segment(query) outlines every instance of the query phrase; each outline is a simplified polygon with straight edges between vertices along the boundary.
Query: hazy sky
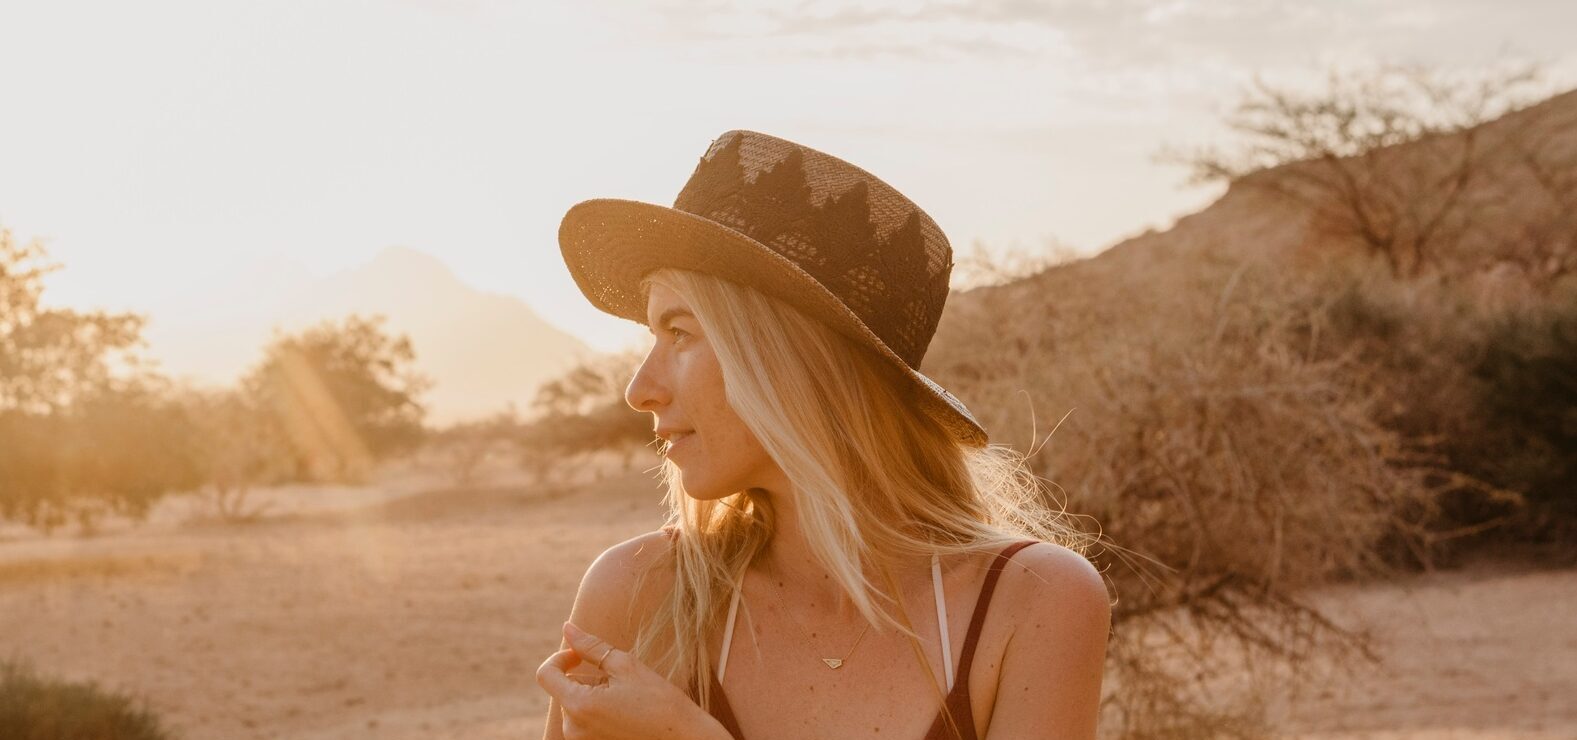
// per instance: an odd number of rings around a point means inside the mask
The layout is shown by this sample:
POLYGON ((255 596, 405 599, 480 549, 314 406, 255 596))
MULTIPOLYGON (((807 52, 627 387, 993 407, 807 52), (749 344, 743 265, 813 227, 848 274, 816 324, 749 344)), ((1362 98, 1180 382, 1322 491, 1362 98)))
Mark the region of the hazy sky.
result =
POLYGON ((564 270, 555 239, 559 218, 577 200, 608 195, 669 204, 712 138, 730 128, 750 128, 794 139, 852 160, 891 182, 931 212, 960 252, 979 239, 992 247, 1038 247, 1053 238, 1089 253, 1206 204, 1218 191, 1180 188, 1183 172, 1150 161, 1161 144, 1214 141, 1217 121, 1252 73, 1290 80, 1332 61, 1397 60, 1472 70, 1508 53, 1550 61, 1554 88, 1567 89, 1577 77, 1577 2, 1186 0, 929 2, 660 2, 425 0, 273 2, 0 2, 0 223, 24 239, 42 236, 65 269, 50 282, 50 303, 149 311, 155 322, 215 299, 199 286, 232 284, 252 273, 296 265, 320 275, 361 263, 387 245, 405 245, 438 256, 474 287, 521 296, 551 321, 607 349, 635 339, 643 330, 590 309, 564 270))

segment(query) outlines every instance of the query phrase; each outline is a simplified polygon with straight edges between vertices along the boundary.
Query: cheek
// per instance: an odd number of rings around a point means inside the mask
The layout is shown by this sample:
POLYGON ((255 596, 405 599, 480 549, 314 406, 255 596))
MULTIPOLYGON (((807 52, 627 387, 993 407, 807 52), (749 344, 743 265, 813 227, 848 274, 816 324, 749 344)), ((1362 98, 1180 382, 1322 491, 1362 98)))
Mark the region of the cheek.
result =
POLYGON ((727 408, 726 391, 720 366, 708 347, 703 345, 678 357, 675 366, 675 386, 685 405, 697 417, 695 421, 699 424, 717 415, 719 407, 727 408))
POLYGON ((707 441, 711 453, 728 468, 742 474, 757 470, 770 461, 769 456, 755 434, 731 406, 719 395, 717 404, 709 404, 707 417, 711 439, 707 441))
POLYGON ((730 447, 737 445, 738 438, 747 431, 742 421, 727 400, 726 391, 720 377, 698 377, 692 387, 690 399, 697 427, 703 432, 709 443, 730 447))
POLYGON ((702 442, 711 454, 738 464, 753 466, 765 457, 764 449, 728 401, 726 388, 720 366, 710 351, 694 353, 684 369, 684 394, 696 425, 702 432, 702 442))

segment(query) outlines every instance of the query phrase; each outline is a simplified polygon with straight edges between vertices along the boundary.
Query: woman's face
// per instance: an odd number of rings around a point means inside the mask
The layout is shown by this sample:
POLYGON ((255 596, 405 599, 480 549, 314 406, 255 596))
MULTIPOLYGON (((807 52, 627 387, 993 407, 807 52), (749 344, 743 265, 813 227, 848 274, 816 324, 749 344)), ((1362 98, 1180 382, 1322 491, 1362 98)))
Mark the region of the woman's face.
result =
POLYGON ((668 287, 653 284, 649 296, 646 319, 656 341, 626 390, 626 402, 636 410, 653 412, 656 432, 670 441, 667 458, 681 470, 684 489, 696 499, 713 500, 750 488, 781 489, 786 477, 727 402, 722 372, 718 360, 686 302, 668 287))

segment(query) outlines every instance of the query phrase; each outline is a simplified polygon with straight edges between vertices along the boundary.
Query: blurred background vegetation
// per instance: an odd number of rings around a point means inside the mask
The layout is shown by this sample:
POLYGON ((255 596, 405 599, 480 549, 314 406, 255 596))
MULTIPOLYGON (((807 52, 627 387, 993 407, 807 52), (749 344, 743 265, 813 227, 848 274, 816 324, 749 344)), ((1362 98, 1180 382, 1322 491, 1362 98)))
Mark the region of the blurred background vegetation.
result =
POLYGON ((135 698, 116 691, 104 689, 90 682, 78 683, 43 678, 24 660, 0 660, 0 728, 9 740, 166 740, 172 736, 151 709, 135 698))

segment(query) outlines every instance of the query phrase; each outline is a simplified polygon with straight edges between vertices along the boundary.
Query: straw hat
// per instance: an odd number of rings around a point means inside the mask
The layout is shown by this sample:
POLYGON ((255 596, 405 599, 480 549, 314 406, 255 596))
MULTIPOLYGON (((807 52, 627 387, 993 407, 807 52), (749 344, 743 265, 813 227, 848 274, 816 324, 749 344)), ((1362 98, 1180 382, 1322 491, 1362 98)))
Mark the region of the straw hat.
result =
POLYGON ((914 203, 873 175, 845 161, 793 142, 751 131, 737 130, 721 134, 704 154, 672 207, 620 199, 592 199, 575 204, 564 216, 559 231, 560 246, 569 270, 583 293, 598 309, 645 325, 647 300, 638 283, 650 270, 671 267, 707 273, 751 287, 785 301, 877 353, 892 366, 919 406, 969 447, 987 445, 988 435, 961 401, 919 371, 921 362, 945 306, 953 252, 941 228, 914 203))

